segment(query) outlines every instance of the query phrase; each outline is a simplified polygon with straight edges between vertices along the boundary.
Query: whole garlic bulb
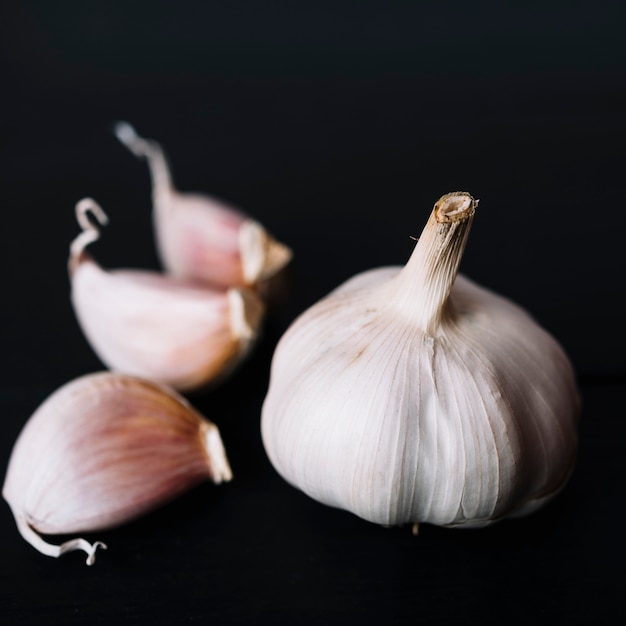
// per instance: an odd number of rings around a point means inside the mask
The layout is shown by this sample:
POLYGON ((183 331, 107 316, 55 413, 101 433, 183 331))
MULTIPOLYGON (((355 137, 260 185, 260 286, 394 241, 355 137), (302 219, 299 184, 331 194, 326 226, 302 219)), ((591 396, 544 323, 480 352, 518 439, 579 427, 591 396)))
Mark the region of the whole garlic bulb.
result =
POLYGON ((100 237, 98 227, 89 221, 89 213, 104 225, 107 221, 106 215, 94 200, 86 197, 76 205, 77 218, 83 230, 71 245, 69 267, 72 286, 71 297, 77 318, 86 337, 101 360, 112 369, 170 385, 179 390, 192 390, 222 378, 247 355, 257 337, 264 313, 264 305, 257 295, 247 288, 212 289, 207 286, 189 283, 154 272, 134 270, 104 270, 85 250, 86 246, 100 237))
POLYGON ((158 250, 163 264, 167 271, 176 276, 224 287, 243 286, 253 286, 272 277, 290 261, 292 253, 288 247, 274 239, 261 224, 226 203, 205 195, 179 192, 173 185, 169 168, 163 150, 157 142, 139 137, 132 126, 125 122, 117 122, 114 131, 119 140, 137 156, 146 158, 152 178, 153 216, 158 250))
POLYGON ((45 400, 26 423, 13 448, 2 493, 11 508, 18 528, 24 539, 45 555, 56 557, 73 550, 83 550, 88 554, 87 564, 93 564, 97 547, 106 547, 101 542, 89 543, 82 538, 72 539, 60 545, 49 544, 39 534, 63 534, 96 531, 116 526, 136 518, 165 503, 204 480, 212 480, 215 484, 232 479, 232 474, 217 427, 194 410, 187 401, 171 390, 138 378, 107 372, 81 377, 61 387, 45 400))
POLYGON ((281 338, 274 355, 269 388, 262 410, 262 439, 271 462, 285 479, 324 504, 346 509, 367 520, 386 525, 429 523, 444 526, 484 526, 507 516, 527 514, 548 501, 564 486, 572 471, 576 453, 579 398, 571 365, 559 344, 520 307, 456 274, 478 202, 465 192, 447 194, 438 201, 406 267, 379 268, 353 277, 300 316, 281 338))

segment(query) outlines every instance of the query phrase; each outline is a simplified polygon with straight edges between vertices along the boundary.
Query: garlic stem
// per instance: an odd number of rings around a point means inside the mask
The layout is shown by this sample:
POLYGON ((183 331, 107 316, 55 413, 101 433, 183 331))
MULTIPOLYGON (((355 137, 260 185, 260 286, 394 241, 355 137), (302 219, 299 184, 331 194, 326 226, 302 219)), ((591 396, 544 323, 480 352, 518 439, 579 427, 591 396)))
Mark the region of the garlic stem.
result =
POLYGON ((172 189, 172 180, 168 163, 164 153, 160 145, 156 142, 139 136, 133 126, 126 122, 121 121, 116 123, 113 130, 118 140, 130 150, 135 156, 146 159, 149 169, 153 187, 153 197, 170 195, 172 189))
POLYGON ((92 544, 82 538, 77 538, 66 541, 59 545, 52 544, 47 542, 25 521, 23 517, 15 515, 17 529, 27 542, 44 555, 57 558, 69 552, 81 550, 87 554, 86 565, 92 565, 95 561, 95 553, 98 548, 107 549, 107 546, 103 542, 97 541, 92 544))
POLYGON ((72 276, 86 247, 100 238, 100 229, 88 218, 91 213, 99 225, 104 226, 108 224, 108 217, 104 211, 96 201, 91 198, 85 198, 78 202, 75 209, 77 220, 83 230, 72 242, 70 246, 70 253, 69 268, 70 276, 72 276))
POLYGON ((478 202, 468 192, 454 192, 442 196, 437 202, 408 262, 392 283, 392 288, 396 294, 395 302, 408 310, 412 318, 425 333, 436 336, 447 312, 446 304, 460 264, 478 202))

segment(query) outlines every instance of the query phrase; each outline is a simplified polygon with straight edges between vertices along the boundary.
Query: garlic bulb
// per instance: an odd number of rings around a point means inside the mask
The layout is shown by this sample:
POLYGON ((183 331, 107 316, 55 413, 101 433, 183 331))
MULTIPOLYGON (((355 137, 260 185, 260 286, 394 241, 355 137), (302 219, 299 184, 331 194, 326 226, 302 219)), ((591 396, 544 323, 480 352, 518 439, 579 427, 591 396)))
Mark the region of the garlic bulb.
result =
POLYGON ((45 555, 56 557, 73 550, 82 550, 88 554, 87 565, 94 563, 97 547, 107 547, 101 542, 89 543, 83 538, 72 539, 59 545, 48 544, 39 534, 62 534, 97 531, 116 526, 142 515, 207 479, 217 484, 231 479, 232 475, 217 427, 201 416, 181 397, 166 388, 138 378, 106 372, 83 376, 61 387, 44 401, 25 425, 13 448, 3 489, 3 496, 10 506, 18 528, 24 539, 45 555))
POLYGON ((101 225, 107 222, 106 215, 94 200, 85 198, 76 205, 77 218, 84 231, 71 244, 69 266, 72 285, 71 298, 77 318, 87 339, 101 360, 110 368, 170 385, 180 390, 191 390, 215 381, 224 376, 248 353, 258 333, 265 307, 258 296, 246 288, 216 289, 185 282, 153 272, 133 270, 106 271, 85 251, 85 247, 99 237, 99 230, 87 217, 91 213, 101 225))
POLYGON ((262 410, 262 437, 269 459, 285 479, 324 504, 346 509, 367 520, 385 525, 430 523, 445 526, 483 526, 510 515, 530 513, 553 497, 565 485, 575 462, 579 400, 572 368, 560 345, 520 307, 456 274, 478 202, 465 192, 451 193, 439 199, 406 267, 379 268, 355 276, 301 315, 281 338, 274 355, 269 388, 262 410))
POLYGON ((291 260, 292 252, 288 247, 277 241, 257 222, 225 203, 204 195, 178 192, 173 185, 170 172, 161 146, 154 141, 139 137, 132 126, 120 121, 115 127, 115 133, 119 140, 137 156, 145 158, 150 169, 153 192, 153 214, 158 250, 163 264, 167 271, 177 276, 224 287, 241 286, 251 286, 271 278, 291 260))

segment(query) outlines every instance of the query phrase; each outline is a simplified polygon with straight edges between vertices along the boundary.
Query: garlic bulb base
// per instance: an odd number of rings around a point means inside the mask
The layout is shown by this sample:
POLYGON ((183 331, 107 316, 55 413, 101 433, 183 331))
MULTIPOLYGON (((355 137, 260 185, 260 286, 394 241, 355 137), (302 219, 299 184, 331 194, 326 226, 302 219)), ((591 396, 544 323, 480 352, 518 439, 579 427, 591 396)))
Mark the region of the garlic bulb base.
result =
POLYGON ((84 551, 87 555, 86 564, 91 567, 95 562, 97 548, 107 550, 107 545, 100 541, 90 543, 82 538, 74 538, 57 545, 46 542, 21 516, 15 516, 16 525, 21 535, 27 542, 41 553, 54 558, 58 558, 64 554, 75 551, 84 551))
POLYGON ((229 311, 230 327, 233 337, 241 341, 241 350, 246 351, 249 343, 256 340, 265 312, 265 307, 262 301, 252 292, 246 289, 232 288, 227 291, 229 306, 229 311))
POLYGON ((207 456, 207 460, 210 470, 210 477, 215 485, 232 480, 233 476, 217 426, 212 423, 203 423, 201 430, 201 435, 207 456))
POLYGON ((246 284, 253 284, 268 279, 288 264, 293 255, 292 250, 287 246, 279 242, 269 235, 265 229, 254 220, 248 219, 240 226, 239 237, 243 277, 246 284))

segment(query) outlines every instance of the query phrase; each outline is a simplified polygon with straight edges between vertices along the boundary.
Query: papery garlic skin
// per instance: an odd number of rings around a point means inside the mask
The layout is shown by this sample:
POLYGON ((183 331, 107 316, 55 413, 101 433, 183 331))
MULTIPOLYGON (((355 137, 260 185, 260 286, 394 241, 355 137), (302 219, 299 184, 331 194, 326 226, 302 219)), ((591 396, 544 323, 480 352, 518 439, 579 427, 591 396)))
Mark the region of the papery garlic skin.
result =
POLYGON ((300 316, 280 340, 273 359, 269 389, 262 411, 262 439, 273 466, 288 481, 322 503, 349 510, 366 520, 386 525, 429 523, 444 526, 483 526, 508 516, 530 513, 553 497, 568 480, 576 457, 579 398, 571 365, 559 344, 520 307, 459 275, 454 281, 475 205, 469 194, 448 194, 442 223, 430 220, 406 268, 380 268, 354 277, 300 316))
POLYGON ((239 210, 220 200, 206 195, 180 192, 174 187, 168 165, 162 149, 157 142, 140 137, 128 123, 120 122, 115 125, 115 133, 119 140, 137 156, 146 159, 151 172, 153 192, 153 217, 158 251, 162 262, 167 271, 178 277, 224 287, 253 286, 272 277, 290 261, 292 253, 288 247, 274 239, 263 226, 239 210))
POLYGON ((105 217, 100 207, 91 199, 84 199, 77 206, 77 214, 84 229, 72 245, 70 258, 71 298, 76 315, 84 334, 102 362, 112 369, 170 385, 179 390, 192 390, 222 379, 248 354, 257 337, 264 313, 264 306, 258 296, 245 288, 224 290, 188 283, 154 272, 134 270, 104 270, 83 248, 98 237, 97 227, 86 221, 86 213, 91 213, 102 222, 105 217))
POLYGON ((232 479, 232 474, 217 427, 194 410, 186 400, 170 389, 135 377, 108 372, 102 372, 81 377, 61 387, 45 400, 26 423, 13 448, 2 493, 12 510, 19 530, 25 539, 44 554, 56 557, 73 550, 84 550, 88 555, 88 565, 94 562, 96 549, 105 545, 99 542, 90 544, 83 539, 70 540, 59 546, 45 542, 38 534, 61 534, 98 531, 116 526, 136 518, 169 501, 203 481, 210 480, 217 484, 232 479))

